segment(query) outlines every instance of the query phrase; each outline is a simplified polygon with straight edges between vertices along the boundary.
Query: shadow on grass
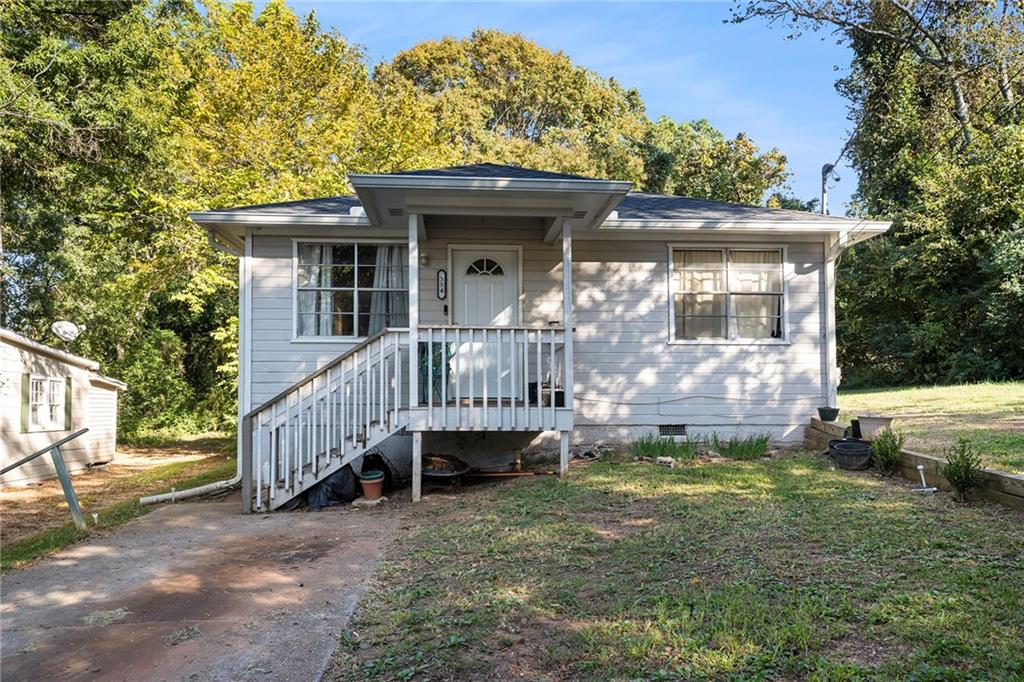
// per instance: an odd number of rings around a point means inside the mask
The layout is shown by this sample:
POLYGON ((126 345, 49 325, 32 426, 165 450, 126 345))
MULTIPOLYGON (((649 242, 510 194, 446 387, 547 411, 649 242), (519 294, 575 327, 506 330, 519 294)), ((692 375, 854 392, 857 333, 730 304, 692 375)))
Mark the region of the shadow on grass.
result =
POLYGON ((946 497, 918 498, 881 479, 831 471, 810 457, 768 462, 699 464, 672 469, 640 465, 594 465, 574 471, 569 480, 522 481, 474 493, 447 510, 437 509, 405 540, 379 576, 379 588, 361 609, 331 673, 335 679, 432 677, 570 679, 770 677, 889 678, 914 674, 956 676, 968 668, 987 678, 1007 678, 1024 672, 1020 641, 1024 615, 1019 607, 1024 595, 1024 515, 985 505, 952 506, 946 497))

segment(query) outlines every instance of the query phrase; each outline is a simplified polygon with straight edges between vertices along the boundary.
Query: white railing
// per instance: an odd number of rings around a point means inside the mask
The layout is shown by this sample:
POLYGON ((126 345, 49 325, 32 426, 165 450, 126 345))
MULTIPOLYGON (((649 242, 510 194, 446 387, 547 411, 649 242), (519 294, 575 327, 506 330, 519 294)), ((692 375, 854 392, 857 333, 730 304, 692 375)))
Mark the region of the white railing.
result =
POLYGON ((403 388, 408 366, 408 334, 406 330, 388 329, 366 340, 249 413, 243 420, 243 500, 257 509, 276 508, 407 425, 408 390, 403 388))
POLYGON ((564 329, 560 327, 434 326, 419 327, 419 385, 418 406, 426 409, 426 430, 557 430, 562 423, 559 419, 559 408, 572 408, 566 402, 567 391, 563 381, 565 363, 564 350, 564 329))

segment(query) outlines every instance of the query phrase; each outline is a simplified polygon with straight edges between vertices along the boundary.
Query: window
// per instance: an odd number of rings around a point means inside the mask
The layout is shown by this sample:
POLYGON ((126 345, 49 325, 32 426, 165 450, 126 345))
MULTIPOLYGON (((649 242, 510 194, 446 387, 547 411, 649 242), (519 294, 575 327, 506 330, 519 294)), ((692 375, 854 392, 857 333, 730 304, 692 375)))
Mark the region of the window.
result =
POLYGON ((65 393, 66 379, 32 376, 30 380, 29 401, 29 421, 30 429, 36 431, 65 430, 65 393))
POLYGON ((296 332, 299 337, 365 337, 373 335, 390 326, 408 326, 408 247, 400 244, 333 243, 299 242, 297 246, 296 332))
POLYGON ((672 249, 672 272, 674 335, 675 340, 728 339, 781 339, 784 335, 782 321, 783 315, 784 275, 782 250, 722 249, 672 249))
POLYGON ((472 263, 467 267, 466 275, 489 276, 503 276, 504 274, 502 267, 497 261, 489 258, 479 258, 472 263))

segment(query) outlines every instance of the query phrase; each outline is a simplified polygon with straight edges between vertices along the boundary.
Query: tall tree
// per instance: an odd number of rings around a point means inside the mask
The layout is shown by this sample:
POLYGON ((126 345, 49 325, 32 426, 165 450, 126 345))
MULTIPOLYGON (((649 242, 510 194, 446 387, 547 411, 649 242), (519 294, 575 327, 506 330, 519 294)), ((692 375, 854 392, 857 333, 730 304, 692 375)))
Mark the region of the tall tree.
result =
POLYGON ((642 136, 646 121, 643 104, 637 91, 625 89, 613 79, 607 79, 574 64, 563 52, 551 52, 520 35, 491 30, 477 30, 468 38, 427 41, 397 55, 382 72, 399 75, 428 96, 440 128, 448 133, 446 141, 464 161, 499 161, 560 171, 639 181, 643 175, 643 163, 632 150, 632 141, 642 136))
POLYGON ((866 3, 835 3, 822 0, 761 0, 738 5, 737 21, 757 17, 786 22, 797 31, 829 26, 854 50, 849 74, 836 85, 848 99, 855 130, 848 147, 851 162, 860 175, 855 206, 864 214, 891 218, 895 224, 889 234, 845 253, 840 265, 837 296, 840 358, 847 385, 957 381, 1024 376, 1024 304, 1017 262, 1024 234, 1024 110, 1018 106, 1024 66, 1021 13, 1015 2, 876 0, 866 3))

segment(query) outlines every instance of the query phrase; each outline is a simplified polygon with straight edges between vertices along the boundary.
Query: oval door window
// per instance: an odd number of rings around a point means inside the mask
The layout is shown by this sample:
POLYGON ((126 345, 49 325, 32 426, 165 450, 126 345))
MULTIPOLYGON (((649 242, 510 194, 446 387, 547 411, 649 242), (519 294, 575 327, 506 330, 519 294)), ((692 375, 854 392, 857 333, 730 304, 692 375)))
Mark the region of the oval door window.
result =
POLYGON ((479 258, 471 263, 466 270, 466 275, 487 276, 503 276, 504 274, 501 264, 490 258, 479 258))

